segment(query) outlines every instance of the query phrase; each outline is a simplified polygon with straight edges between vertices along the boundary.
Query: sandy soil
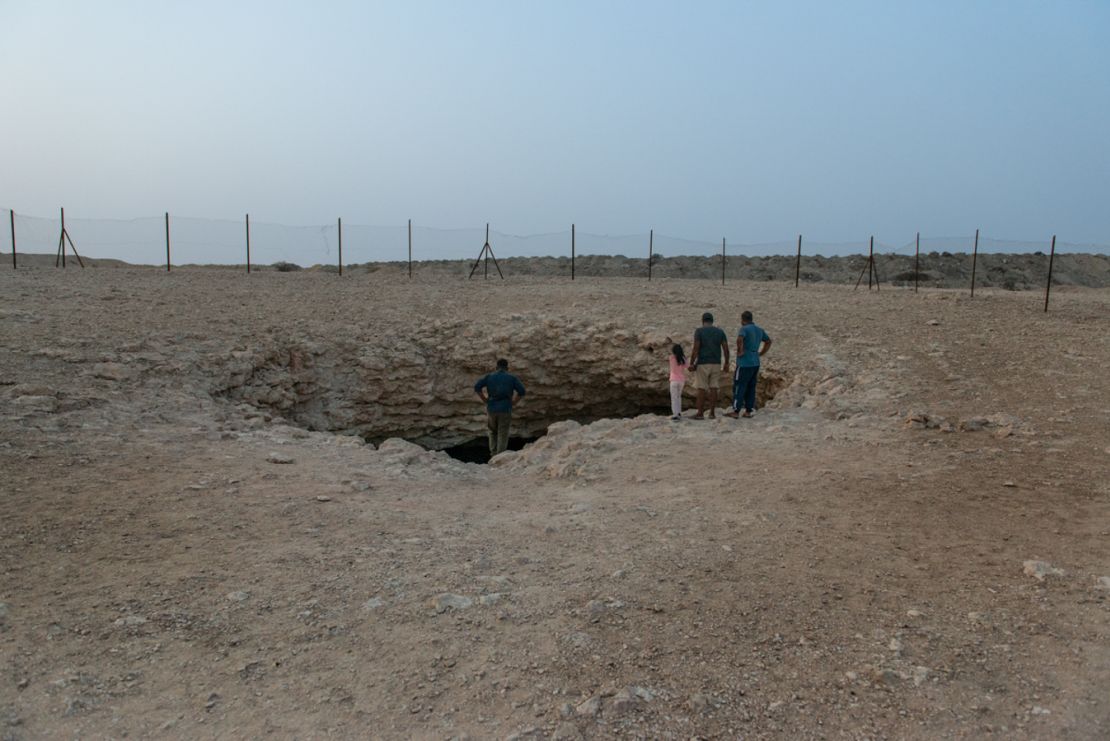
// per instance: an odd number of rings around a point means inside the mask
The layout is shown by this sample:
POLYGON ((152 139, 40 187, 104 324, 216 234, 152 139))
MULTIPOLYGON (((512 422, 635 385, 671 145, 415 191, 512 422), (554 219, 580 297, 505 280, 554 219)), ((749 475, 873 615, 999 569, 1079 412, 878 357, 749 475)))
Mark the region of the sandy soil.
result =
MULTIPOLYGON (((0 271, 0 737, 13 739, 54 737, 527 738, 1105 738, 1110 732, 1110 578, 1110 510, 1110 291, 1061 288, 1048 315, 1031 293, 882 290, 740 282, 516 279, 504 283, 312 273, 120 270, 0 271), (790 381, 753 420, 673 421, 658 416, 554 426, 537 444, 478 467, 392 439, 376 449, 355 437, 301 429, 220 392, 237 354, 276 337, 327 344, 339 328, 363 327, 367 344, 445 317, 471 322, 475 331, 454 341, 477 352, 537 314, 610 327, 687 336, 707 307, 731 333, 746 307, 776 339, 766 367, 790 381)), ((659 364, 659 396, 666 400, 665 367, 659 364)), ((530 350, 502 338, 518 358, 530 350)))

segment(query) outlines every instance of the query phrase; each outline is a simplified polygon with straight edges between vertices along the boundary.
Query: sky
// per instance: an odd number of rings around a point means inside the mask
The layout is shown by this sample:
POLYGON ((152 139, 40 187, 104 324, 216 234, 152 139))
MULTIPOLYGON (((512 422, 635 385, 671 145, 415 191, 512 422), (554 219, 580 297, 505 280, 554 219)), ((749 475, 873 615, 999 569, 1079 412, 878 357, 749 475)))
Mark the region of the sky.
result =
POLYGON ((0 207, 46 217, 66 205, 68 216, 125 219, 163 214, 301 224, 346 223, 454 228, 492 223, 506 234, 539 234, 577 228, 599 234, 663 233, 694 239, 752 242, 788 240, 801 232, 825 243, 875 237, 902 244, 917 231, 931 235, 985 234, 1037 241, 1055 233, 1070 242, 1110 243, 1110 2, 943 1, 917 2, 664 2, 621 0, 526 2, 71 2, 0 0, 4 29, 0 52, 0 207))

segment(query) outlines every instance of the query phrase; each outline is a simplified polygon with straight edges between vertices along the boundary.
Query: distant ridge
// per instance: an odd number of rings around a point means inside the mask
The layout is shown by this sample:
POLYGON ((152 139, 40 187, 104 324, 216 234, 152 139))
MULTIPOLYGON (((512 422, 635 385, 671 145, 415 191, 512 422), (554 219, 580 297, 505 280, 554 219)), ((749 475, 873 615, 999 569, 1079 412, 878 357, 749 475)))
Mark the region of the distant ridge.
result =
MULTIPOLYGON (((1042 254, 987 254, 979 254, 976 275, 976 287, 1012 290, 1042 290, 1047 277, 1048 257, 1042 254)), ((1053 285, 1095 288, 1110 287, 1110 255, 1096 254, 1057 254, 1054 266, 1053 285)), ((971 255, 962 253, 934 254, 921 254, 919 282, 922 287, 961 288, 970 286, 971 255)), ((726 280, 771 281, 795 281, 795 258, 787 256, 752 257, 736 255, 726 257, 726 280)), ((802 255, 799 281, 805 283, 855 284, 866 261, 866 256, 814 257, 802 255)), ((585 255, 576 257, 575 270, 577 277, 648 279, 647 259, 617 255, 585 255)), ((685 279, 720 280, 721 257, 689 256, 655 257, 651 276, 656 279, 685 279)), ((509 257, 498 260, 508 279, 519 276, 570 277, 570 257, 509 257)), ((885 254, 876 256, 877 271, 883 285, 914 285, 914 255, 885 254)), ((414 260, 414 272, 418 277, 455 275, 466 278, 474 260, 414 260)), ((344 263, 344 276, 407 273, 407 263, 403 261, 344 263)), ((338 272, 336 264, 318 264, 307 268, 286 262, 252 266, 252 272, 295 272, 299 271, 338 272)), ((133 265, 117 259, 83 258, 89 269, 135 269, 164 271, 164 265, 133 265)), ((55 254, 18 254, 19 269, 54 270, 55 254)), ((174 270, 196 270, 245 271, 245 265, 184 265, 173 265, 174 270)), ((11 270, 10 252, 0 254, 0 271, 11 270)), ((67 269, 81 270, 71 258, 67 269)))

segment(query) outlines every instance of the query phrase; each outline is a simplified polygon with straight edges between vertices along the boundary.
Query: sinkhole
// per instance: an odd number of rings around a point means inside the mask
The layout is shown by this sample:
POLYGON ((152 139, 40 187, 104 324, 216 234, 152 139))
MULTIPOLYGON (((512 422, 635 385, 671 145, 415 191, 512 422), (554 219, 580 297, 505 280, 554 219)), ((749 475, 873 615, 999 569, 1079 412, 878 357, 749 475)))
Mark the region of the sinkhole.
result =
MULTIPOLYGON (((416 352, 386 354, 381 347, 357 344, 293 343, 233 353, 226 372, 213 391, 217 397, 254 407, 289 424, 312 430, 359 436, 373 444, 397 437, 429 449, 442 450, 458 460, 481 463, 489 460, 485 409, 472 391, 475 381, 490 370, 489 353, 468 352, 446 340, 416 352)), ((518 450, 543 436, 551 424, 569 419, 584 424, 607 418, 629 418, 645 414, 670 415, 668 386, 662 342, 655 346, 631 339, 622 347, 595 343, 583 346, 579 337, 558 333, 536 339, 526 348, 513 348, 497 353, 510 358, 511 371, 522 379, 528 394, 514 409, 510 450, 518 450)), ((760 375, 756 405, 763 407, 789 382, 783 374, 767 368, 760 375)), ((696 402, 689 384, 684 394, 684 410, 691 410, 696 402)), ((722 388, 718 406, 731 404, 731 384, 722 388)))

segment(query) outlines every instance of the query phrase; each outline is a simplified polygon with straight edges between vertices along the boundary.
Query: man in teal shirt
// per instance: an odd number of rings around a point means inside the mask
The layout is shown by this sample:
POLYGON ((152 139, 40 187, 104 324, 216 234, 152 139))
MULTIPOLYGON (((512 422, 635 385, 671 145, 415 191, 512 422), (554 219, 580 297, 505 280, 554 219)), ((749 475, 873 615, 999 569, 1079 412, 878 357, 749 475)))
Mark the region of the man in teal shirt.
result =
POLYGON ((748 418, 752 416, 755 404, 755 395, 761 356, 766 353, 772 343, 771 337, 761 328, 754 324, 752 311, 743 311, 741 317, 742 324, 737 336, 737 365, 734 377, 733 390, 733 410, 725 415, 734 418, 741 416, 748 418), (740 414, 741 403, 745 410, 740 414))

